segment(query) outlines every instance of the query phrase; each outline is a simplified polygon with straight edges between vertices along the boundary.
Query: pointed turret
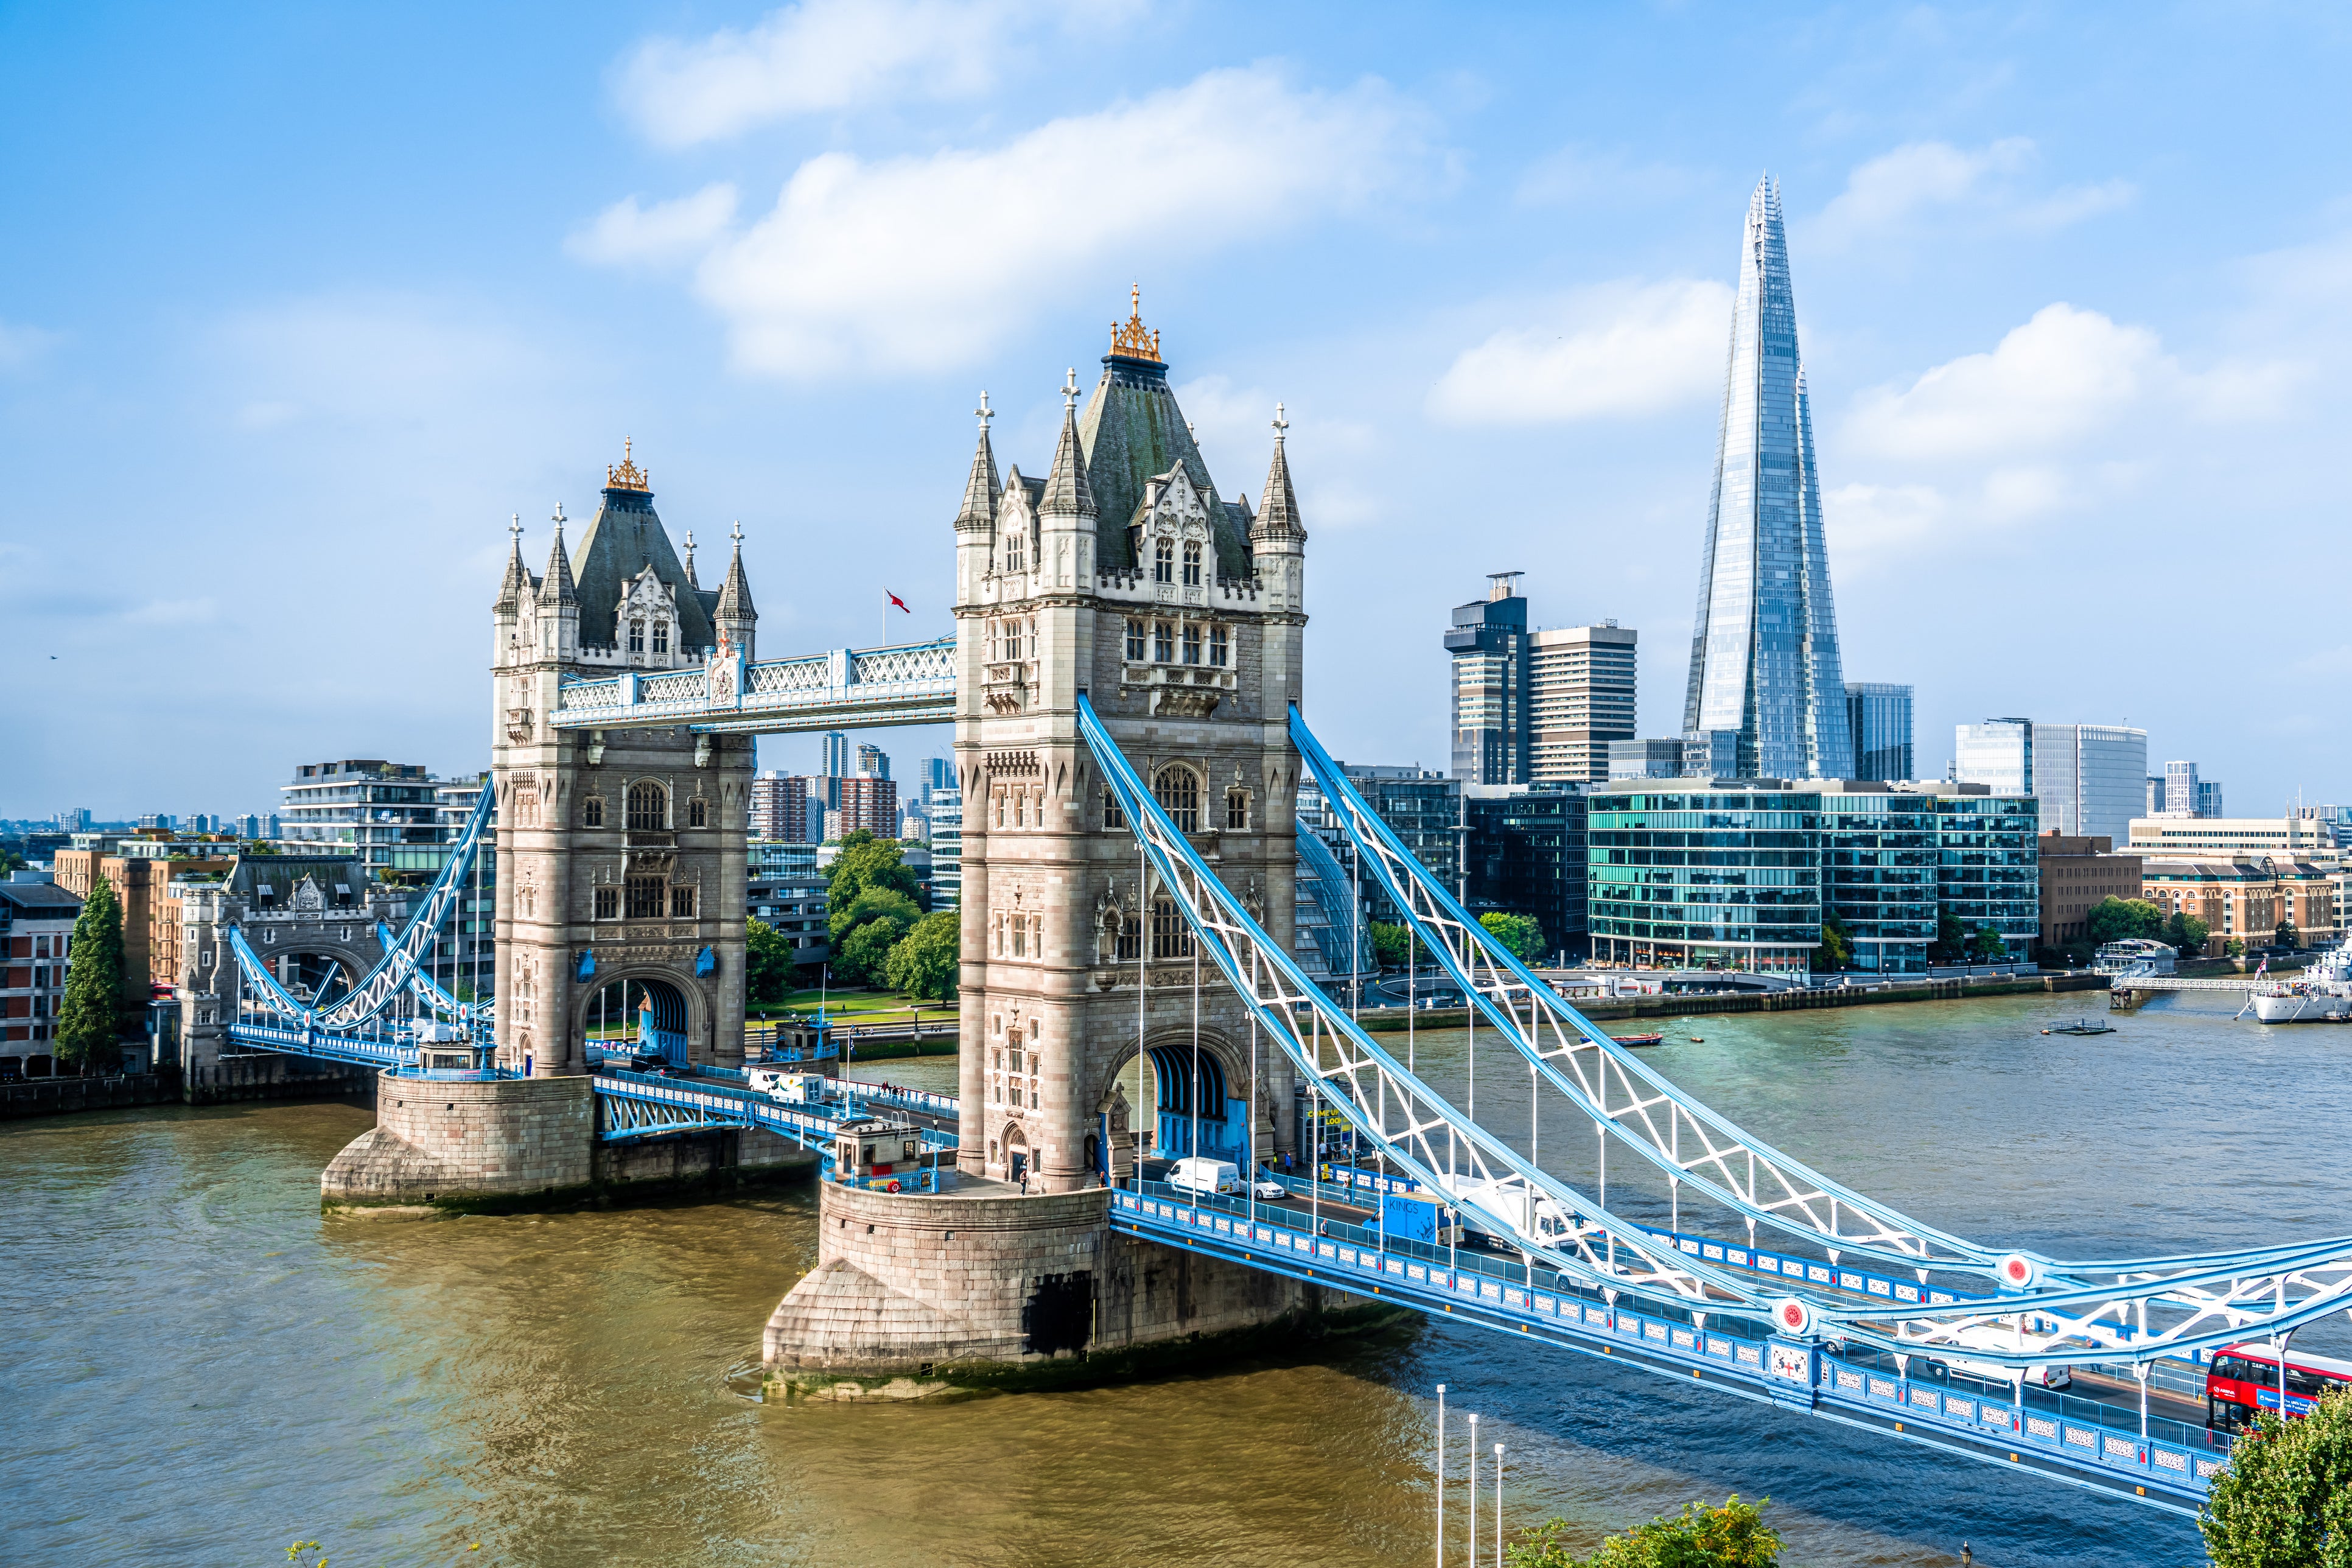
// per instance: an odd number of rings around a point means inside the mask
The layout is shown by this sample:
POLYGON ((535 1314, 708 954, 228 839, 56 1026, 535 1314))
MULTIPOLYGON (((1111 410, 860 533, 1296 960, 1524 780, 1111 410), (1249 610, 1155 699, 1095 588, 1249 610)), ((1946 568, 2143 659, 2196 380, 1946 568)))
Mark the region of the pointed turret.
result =
POLYGON ((553 519, 555 531, 547 569, 542 581, 541 604, 553 605, 577 605, 578 597, 562 532, 564 519, 560 504, 553 519))
POLYGON ((699 585, 696 573, 695 561, 696 544, 690 529, 683 537, 684 573, 687 585, 698 589, 699 585))
POLYGON ((732 534, 734 544, 730 562, 711 615, 719 636, 740 649, 747 665, 751 659, 757 617, 742 563, 740 542, 742 537, 740 521, 735 524, 732 534))
POLYGON ((983 389, 975 414, 979 421, 978 440, 962 501, 954 524, 957 531, 986 531, 993 527, 1002 490, 988 426, 995 413, 988 405, 988 395, 983 389))
POLYGON ((1262 542, 1303 542, 1307 535, 1299 521, 1297 504, 1286 460, 1285 441, 1287 426, 1284 405, 1278 404, 1274 426, 1276 436, 1269 474, 1261 496, 1261 504, 1249 529, 1254 546, 1262 542))
POLYGON ((1039 513, 1047 520, 1064 518, 1095 520, 1097 514, 1082 448, 1076 411, 1076 385, 1075 369, 1070 371, 1063 391, 1066 402, 1065 421, 1048 477, 1039 513))
POLYGON ((510 618, 518 613, 521 590, 530 580, 520 552, 520 527, 518 513, 510 517, 510 554, 498 596, 493 606, 495 616, 510 618))

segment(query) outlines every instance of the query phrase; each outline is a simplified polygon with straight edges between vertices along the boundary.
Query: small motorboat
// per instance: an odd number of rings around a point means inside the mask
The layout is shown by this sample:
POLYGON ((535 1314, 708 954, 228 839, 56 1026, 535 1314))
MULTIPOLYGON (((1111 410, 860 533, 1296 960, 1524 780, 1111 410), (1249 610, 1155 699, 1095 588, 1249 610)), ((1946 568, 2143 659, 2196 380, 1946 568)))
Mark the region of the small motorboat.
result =
POLYGON ((2044 1035, 2093 1036, 2117 1032, 2113 1026, 2101 1021, 2080 1019, 2071 1024, 2046 1027, 2041 1032, 2044 1035))
POLYGON ((1690 1043, 1705 1043, 1703 1037, 1688 1037, 1690 1043))
POLYGON ((1612 1037, 1615 1043, 1630 1047, 1653 1047, 1663 1044, 1663 1033, 1647 1033, 1636 1035, 1612 1037))

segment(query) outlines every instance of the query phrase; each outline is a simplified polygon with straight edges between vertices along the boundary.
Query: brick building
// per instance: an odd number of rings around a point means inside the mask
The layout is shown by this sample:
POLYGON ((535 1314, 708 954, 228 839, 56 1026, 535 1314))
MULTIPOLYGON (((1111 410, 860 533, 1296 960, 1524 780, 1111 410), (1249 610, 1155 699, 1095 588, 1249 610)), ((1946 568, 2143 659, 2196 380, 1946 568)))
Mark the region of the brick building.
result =
POLYGON ((58 850, 54 858, 56 882, 79 900, 86 900, 99 877, 110 883, 121 908, 123 923, 122 1005, 143 1009, 156 995, 170 996, 179 973, 180 909, 169 892, 173 878, 190 875, 226 875, 236 863, 236 845, 153 838, 123 840, 116 847, 121 853, 104 853, 96 848, 58 850))
POLYGON ((46 880, 0 880, 0 1079, 46 1076, 53 1071, 51 1041, 64 994, 70 933, 83 900, 68 890, 46 880))
POLYGON ((2067 836, 2053 830, 2039 837, 2041 942, 2052 948, 2087 939, 2087 911, 2109 898, 2125 900, 2141 898, 2143 858, 2136 853, 2116 853, 2109 836, 2067 836))
POLYGON ((2147 858, 2143 864, 2141 895, 2168 914, 2179 912, 2204 920, 2209 927, 2208 953, 2220 956, 2233 937, 2255 947, 2272 942, 2282 919, 2291 919, 2305 943, 2334 942, 2343 935, 2336 880, 2326 867, 2281 857, 2242 855, 2210 858, 2147 858))

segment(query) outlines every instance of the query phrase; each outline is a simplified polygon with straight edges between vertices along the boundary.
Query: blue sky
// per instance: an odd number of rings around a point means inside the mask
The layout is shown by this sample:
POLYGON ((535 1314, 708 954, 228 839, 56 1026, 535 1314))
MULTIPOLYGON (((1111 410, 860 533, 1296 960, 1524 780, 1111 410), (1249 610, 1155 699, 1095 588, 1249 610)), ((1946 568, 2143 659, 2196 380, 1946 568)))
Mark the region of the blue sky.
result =
MULTIPOLYGON (((1042 0, 791 5, 0 8, 0 169, 13 218, 0 257, 0 427, 11 491, 0 530, 0 815, 254 809, 305 759, 379 755, 458 770, 487 757, 488 616, 510 512, 541 562, 554 504, 582 519, 627 435, 672 528, 714 547, 740 518, 767 654, 874 641, 886 584, 915 606, 893 637, 947 631, 953 517, 981 387, 992 395, 1002 460, 1044 465, 1066 365, 1087 383, 1135 281, 1222 489, 1258 494, 1280 398, 1309 538, 1308 711, 1339 755, 1444 765, 1446 612, 1516 568, 1543 625, 1615 618, 1642 631, 1643 732, 1677 727, 1742 211, 1760 171, 1782 181, 1848 678, 1915 683, 1921 770, 1940 773, 1954 721, 2006 714, 2146 726, 2152 759, 2196 758, 2239 814, 2352 795, 2342 700, 2352 646, 2340 606, 2352 273, 2342 15, 2309 7, 1265 6, 1042 0)), ((947 733, 889 735, 903 773, 947 733)), ((762 763, 806 766, 814 740, 781 739, 762 763)))

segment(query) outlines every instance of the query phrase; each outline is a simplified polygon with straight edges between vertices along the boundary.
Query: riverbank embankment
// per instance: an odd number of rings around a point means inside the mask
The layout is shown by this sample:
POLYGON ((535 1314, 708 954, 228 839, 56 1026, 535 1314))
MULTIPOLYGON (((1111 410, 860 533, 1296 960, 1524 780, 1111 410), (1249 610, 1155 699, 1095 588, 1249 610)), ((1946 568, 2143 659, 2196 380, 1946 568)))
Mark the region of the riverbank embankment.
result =
MULTIPOLYGON (((2111 979, 2102 974, 2073 973, 2019 978, 1948 979, 1906 984, 1781 991, 1698 994, 1669 993, 1576 999, 1571 1004, 1587 1017, 1598 1021, 1654 1017, 1794 1011, 1815 1008, 1936 1001, 1954 1001, 2034 994, 2108 990, 2111 979)), ((1412 1016, 1418 1027, 1456 1028, 1467 1026, 1466 1008, 1421 1010, 1412 1016)), ((1360 1026, 1370 1031, 1402 1031, 1409 1026, 1405 1009, 1370 1011, 1360 1016, 1360 1026)))

